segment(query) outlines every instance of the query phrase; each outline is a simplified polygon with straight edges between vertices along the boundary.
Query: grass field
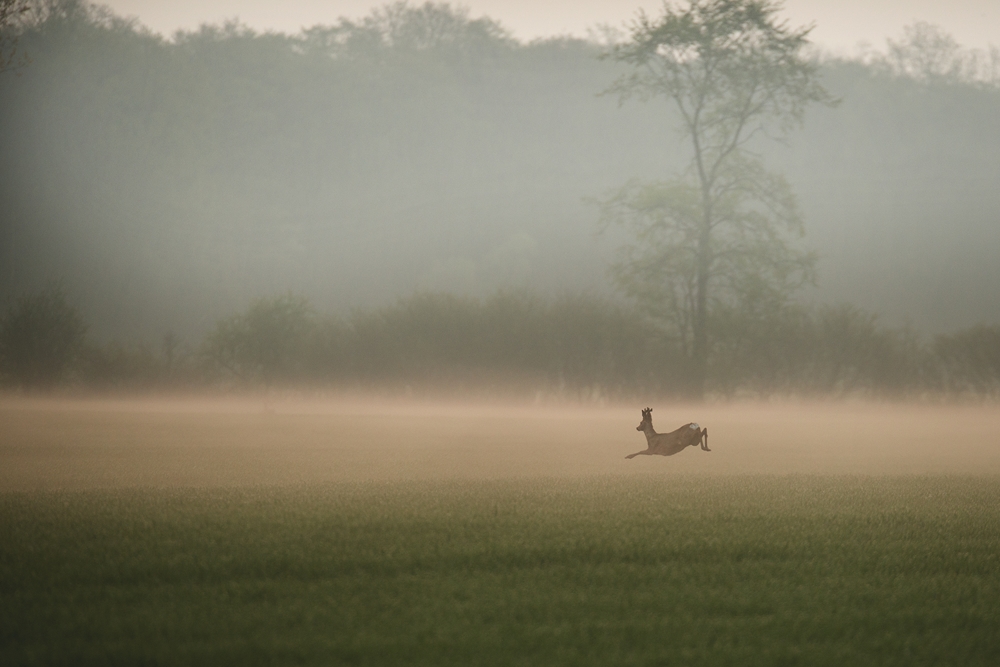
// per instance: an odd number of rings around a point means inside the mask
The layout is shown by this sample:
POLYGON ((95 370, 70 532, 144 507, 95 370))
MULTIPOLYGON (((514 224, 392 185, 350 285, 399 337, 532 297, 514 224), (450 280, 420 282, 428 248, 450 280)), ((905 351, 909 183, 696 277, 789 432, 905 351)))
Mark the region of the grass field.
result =
POLYGON ((263 410, 251 403, 28 402, 7 399, 0 412, 0 664, 735 665, 996 665, 1000 660, 1000 414, 997 409, 888 406, 716 406, 670 410, 654 406, 654 422, 663 430, 694 420, 710 427, 712 451, 624 460, 624 455, 643 448, 638 409, 556 410, 487 407, 284 403, 263 410))

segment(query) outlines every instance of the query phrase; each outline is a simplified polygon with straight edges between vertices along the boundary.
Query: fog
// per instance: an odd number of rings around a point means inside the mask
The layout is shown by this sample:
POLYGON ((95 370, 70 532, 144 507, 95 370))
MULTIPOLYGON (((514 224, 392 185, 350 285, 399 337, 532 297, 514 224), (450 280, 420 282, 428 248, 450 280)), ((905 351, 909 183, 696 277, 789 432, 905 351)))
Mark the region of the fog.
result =
MULTIPOLYGON (((618 72, 615 64, 597 59, 603 47, 577 38, 520 43, 468 18, 438 43, 372 47, 350 41, 343 31, 316 27, 294 36, 256 33, 236 25, 207 27, 165 41, 132 24, 76 9, 29 27, 19 42, 32 64, 0 78, 3 238, 0 293, 9 298, 63 277, 97 338, 156 341, 169 330, 193 340, 256 297, 296 291, 326 311, 380 305, 419 289, 485 295, 504 287, 528 287, 549 295, 569 289, 609 292, 604 267, 622 240, 613 231, 597 236, 597 208, 587 202, 633 178, 652 179, 678 169, 687 158, 664 103, 618 105, 613 96, 598 97, 618 72)), ((787 148, 769 141, 760 147, 770 164, 789 178, 804 211, 808 243, 821 253, 818 287, 804 298, 856 304, 895 324, 908 322, 925 333, 947 332, 1000 318, 994 287, 1000 278, 998 212, 1000 91, 976 81, 923 81, 883 73, 875 65, 831 59, 824 64, 825 85, 843 102, 836 108, 813 108, 787 148)))
MULTIPOLYGON (((691 357, 644 305, 616 290, 608 269, 630 238, 627 228, 601 224, 601 202, 627 183, 670 178, 691 161, 674 112, 662 99, 621 102, 606 90, 628 67, 607 57, 607 37, 518 40, 496 19, 444 5, 398 5, 292 34, 260 33, 234 20, 164 37, 104 9, 74 0, 33 1, 20 24, 7 30, 31 61, 0 74, 0 298, 31 312, 24 295, 48 294, 72 314, 76 361, 39 380, 14 378, 14 384, 126 390, 324 385, 418 393, 431 384, 461 393, 500 384, 523 393, 591 400, 681 393, 691 357)), ((939 29, 924 23, 878 50, 850 58, 813 51, 822 83, 839 104, 815 104, 781 142, 759 136, 747 152, 788 181, 806 223, 801 248, 817 252, 816 280, 768 313, 725 311, 716 322, 706 390, 717 396, 997 394, 1000 390, 998 357, 1000 258, 1000 63, 998 53, 963 48, 939 29)))
MULTIPOLYGON (((862 42, 877 46, 900 32, 903 27, 919 20, 938 24, 968 46, 985 47, 997 38, 994 27, 1000 19, 1000 8, 990 0, 954 0, 944 3, 927 0, 841 0, 834 4, 822 0, 785 0, 783 15, 794 24, 816 24, 810 38, 820 46, 838 53, 851 53, 862 42)), ((133 16, 158 33, 169 35, 180 29, 191 30, 203 23, 221 22, 236 16, 258 31, 296 32, 304 26, 333 23, 341 16, 357 19, 384 4, 378 0, 338 0, 334 3, 317 0, 287 0, 281 3, 247 0, 113 0, 104 3, 120 15, 133 16)), ((499 19, 519 39, 527 41, 559 35, 585 37, 601 24, 620 25, 633 18, 639 7, 650 13, 658 12, 663 4, 655 0, 638 0, 628 3, 617 0, 467 0, 459 4, 469 8, 474 18, 484 15, 499 19)))
POLYGON ((201 487, 413 481, 478 481, 520 479, 586 478, 600 475, 660 477, 666 484, 676 475, 816 474, 853 475, 1000 475, 1000 414, 992 407, 916 407, 897 404, 822 403, 698 405, 671 404, 654 407, 653 424, 663 433, 695 420, 709 430, 710 453, 693 446, 671 457, 643 456, 627 461, 625 455, 645 448, 645 437, 634 429, 640 420, 640 408, 514 405, 499 403, 393 401, 341 396, 337 399, 283 400, 191 399, 125 401, 4 399, 0 404, 0 419, 6 432, 0 447, 0 491, 25 491, 149 487, 201 487))
POLYGON ((995 581, 996 522, 990 512, 1000 463, 1000 49, 967 49, 929 22, 912 24, 884 48, 848 55, 810 47, 758 0, 693 2, 694 17, 659 28, 524 40, 501 22, 449 4, 393 4, 292 32, 258 31, 234 19, 164 36, 84 0, 6 0, 0 4, 0 502, 0 559, 12 656, 123 656, 122 662, 190 662, 193 655, 277 656, 275 662, 442 661, 552 653, 554 662, 664 662, 664 645, 687 659, 708 647, 735 655, 872 654, 969 645, 986 655, 996 622, 978 601, 995 581), (683 445, 675 431, 708 439, 668 456, 626 456, 683 445), (678 617, 703 633, 664 643, 678 617), (700 125, 663 91, 698 104, 700 125), (985 641, 964 641, 974 621, 985 641), (750 641, 763 628, 779 641, 750 641))

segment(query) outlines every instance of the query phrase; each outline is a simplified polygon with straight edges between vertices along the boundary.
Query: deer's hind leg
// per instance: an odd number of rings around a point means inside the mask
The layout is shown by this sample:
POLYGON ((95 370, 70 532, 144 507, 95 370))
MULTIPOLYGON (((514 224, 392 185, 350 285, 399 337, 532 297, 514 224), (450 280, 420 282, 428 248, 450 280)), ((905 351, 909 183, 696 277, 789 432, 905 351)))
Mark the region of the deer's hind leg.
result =
POLYGON ((640 451, 626 456, 625 458, 627 459, 631 459, 639 455, 650 455, 652 454, 651 450, 647 449, 647 450, 640 451))
POLYGON ((708 446, 708 438, 707 427, 702 430, 701 447, 703 451, 711 451, 708 446))

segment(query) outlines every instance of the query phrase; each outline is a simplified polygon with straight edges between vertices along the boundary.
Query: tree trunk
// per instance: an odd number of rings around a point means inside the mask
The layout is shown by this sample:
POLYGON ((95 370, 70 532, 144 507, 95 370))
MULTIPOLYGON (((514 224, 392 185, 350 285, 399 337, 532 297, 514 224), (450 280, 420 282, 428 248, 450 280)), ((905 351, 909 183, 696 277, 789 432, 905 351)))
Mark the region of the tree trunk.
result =
POLYGON ((698 240, 695 309, 693 320, 692 343, 692 365, 689 392, 692 399, 700 401, 704 398, 705 390, 709 346, 707 326, 707 311, 711 254, 711 238, 710 209, 706 208, 702 230, 698 240))
POLYGON ((707 321, 709 279, 712 259, 711 252, 712 219, 713 213, 711 190, 711 181, 706 171, 697 119, 690 128, 695 160, 701 193, 702 216, 700 233, 698 238, 696 262, 696 288, 693 319, 692 342, 692 363, 688 393, 691 400, 700 401, 704 399, 709 348, 707 321))

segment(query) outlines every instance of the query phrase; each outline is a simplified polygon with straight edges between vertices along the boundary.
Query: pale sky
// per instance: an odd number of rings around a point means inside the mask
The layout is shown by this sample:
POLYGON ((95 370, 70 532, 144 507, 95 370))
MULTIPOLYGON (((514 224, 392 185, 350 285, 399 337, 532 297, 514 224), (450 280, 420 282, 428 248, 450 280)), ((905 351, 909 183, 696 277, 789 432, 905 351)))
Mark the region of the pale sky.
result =
MULTIPOLYGON (((992 44, 1000 46, 1000 0, 785 0, 785 14, 794 26, 816 23, 812 41, 838 53, 851 53, 860 41, 866 41, 880 49, 884 48, 886 37, 897 38, 902 34, 902 28, 919 20, 927 21, 941 26, 965 46, 982 48, 992 44)), ((356 18, 387 2, 381 0, 106 0, 100 4, 108 5, 118 14, 135 17, 154 31, 169 35, 179 28, 192 29, 205 22, 214 23, 234 17, 256 29, 291 32, 320 23, 334 23, 339 16, 356 18)), ((660 0, 465 0, 451 3, 468 7, 474 17, 486 15, 498 20, 519 38, 526 39, 564 34, 586 36, 587 28, 603 22, 619 26, 632 17, 639 6, 654 14, 661 5, 660 0)))

